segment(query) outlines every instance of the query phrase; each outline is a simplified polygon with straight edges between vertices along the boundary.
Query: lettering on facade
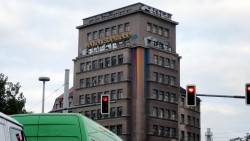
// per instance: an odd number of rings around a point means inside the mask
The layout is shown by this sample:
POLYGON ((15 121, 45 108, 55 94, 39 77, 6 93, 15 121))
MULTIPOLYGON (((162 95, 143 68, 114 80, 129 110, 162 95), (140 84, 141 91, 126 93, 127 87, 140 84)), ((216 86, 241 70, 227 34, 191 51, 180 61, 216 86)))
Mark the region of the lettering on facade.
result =
POLYGON ((158 39, 151 36, 147 36, 143 38, 145 39, 144 40, 145 46, 150 46, 161 49, 168 51, 172 52, 170 51, 172 51, 172 47, 171 47, 169 42, 167 41, 159 41, 158 39))
POLYGON ((170 19, 171 21, 171 14, 167 13, 152 7, 145 5, 144 4, 141 8, 141 10, 145 11, 152 14, 166 19, 170 19))

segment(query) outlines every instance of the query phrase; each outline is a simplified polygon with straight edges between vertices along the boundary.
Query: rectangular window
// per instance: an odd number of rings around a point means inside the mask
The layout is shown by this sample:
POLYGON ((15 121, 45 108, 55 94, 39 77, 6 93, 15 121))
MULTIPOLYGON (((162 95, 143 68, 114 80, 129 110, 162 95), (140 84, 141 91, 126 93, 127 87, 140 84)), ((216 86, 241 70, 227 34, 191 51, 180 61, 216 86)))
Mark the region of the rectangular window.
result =
POLYGON ((185 139, 185 132, 183 131, 181 131, 181 135, 180 139, 183 140, 185 139))
POLYGON ((175 85, 176 81, 175 82, 175 77, 170 77, 170 85, 175 85))
POLYGON ((112 66, 115 66, 116 64, 116 56, 112 56, 111 58, 112 66))
POLYGON ((158 78, 158 73, 154 72, 153 73, 153 81, 157 82, 158 78))
POLYGON ((79 101, 80 99, 79 103, 80 101, 80 104, 85 104, 85 95, 80 95, 79 101))
POLYGON ((98 33, 99 32, 95 31, 93 33, 93 39, 98 39, 98 33))
POLYGON ((117 116, 120 117, 122 116, 122 107, 120 106, 121 107, 117 107, 117 116))
POLYGON ((192 121, 193 125, 194 127, 196 125, 195 121, 195 117, 193 117, 193 123, 192 121))
POLYGON ((104 67, 103 63, 103 59, 99 59, 99 68, 103 68, 104 67))
POLYGON ((157 33, 157 25, 153 25, 152 33, 153 31, 153 33, 157 33))
POLYGON ((159 91, 158 101, 159 100, 161 100, 162 102, 164 93, 163 91, 159 91))
POLYGON ((159 83, 163 83, 163 79, 164 75, 163 74, 159 74, 158 81, 159 83))
POLYGON ((85 70, 85 63, 81 63, 80 66, 80 72, 84 72, 85 70))
POLYGON ((101 95, 104 93, 102 92, 98 92, 98 99, 97 100, 99 104, 101 101, 101 95))
POLYGON ((92 103, 96 103, 97 101, 97 95, 98 94, 94 93, 92 95, 92 103))
POLYGON ((191 141, 191 133, 189 132, 187 132, 187 140, 190 141, 191 141))
POLYGON ((80 88, 84 88, 85 86, 85 80, 84 79, 80 79, 80 88))
POLYGON ((104 77, 105 84, 111 83, 110 82, 110 75, 108 74, 107 73, 104 77))
POLYGON ((174 128, 170 128, 170 137, 175 138, 176 134, 176 129, 174 128))
POLYGON ((125 32, 128 32, 130 30, 130 26, 129 23, 125 23, 125 32))
POLYGON ((170 96, 170 102, 175 103, 176 101, 176 95, 173 93, 171 93, 170 96))
POLYGON ((200 127, 200 122, 198 118, 197 117, 197 121, 196 124, 197 122, 197 127, 200 127))
POLYGON ((163 36, 168 37, 169 37, 169 30, 165 28, 163 34, 163 36))
POLYGON ((122 133, 122 125, 120 124, 121 125, 117 125, 117 133, 118 135, 122 133))
POLYGON ((163 136, 163 132, 164 128, 163 126, 159 126, 158 135, 163 136))
POLYGON ((103 77, 103 75, 99 76, 98 77, 98 84, 100 85, 104 84, 103 77))
POLYGON ((105 35, 106 37, 111 35, 111 33, 110 28, 106 28, 105 31, 105 35))
POLYGON ((96 119, 96 110, 91 110, 91 119, 96 119))
POLYGON ((171 60, 170 63, 170 67, 171 69, 175 69, 175 60, 171 60))
POLYGON ((157 125, 153 125, 153 134, 157 135, 157 125))
POLYGON ((90 111, 85 111, 85 116, 90 118, 90 111))
POLYGON ((92 70, 98 69, 97 68, 97 60, 93 60, 95 61, 92 61, 92 70))
POLYGON ((116 117, 116 108, 114 107, 112 108, 111 109, 110 116, 111 118, 116 117))
POLYGON ((171 61, 167 58, 165 58, 164 61, 164 67, 169 67, 169 61, 171 61))
POLYGON ((158 34, 161 35, 163 35, 163 27, 161 27, 159 26, 158 34))
POLYGON ((111 100, 113 100, 117 99, 117 97, 116 90, 112 90, 111 93, 111 100))
POLYGON ((112 29, 112 35, 115 35, 117 31, 116 28, 116 26, 113 26, 112 29))
POLYGON ((169 119, 169 114, 170 116, 169 112, 171 112, 167 109, 165 109, 164 114, 164 119, 169 119))
POLYGON ((92 40, 92 33, 90 32, 91 33, 87 33, 87 40, 92 40))
POLYGON ((117 82, 116 81, 116 73, 112 73, 111 76, 111 83, 117 82))
POLYGON ((184 114, 181 114, 181 118, 180 122, 181 124, 185 124, 184 121, 185 121, 185 117, 184 114))
POLYGON ((158 108, 154 107, 153 108, 152 115, 153 117, 157 117, 158 113, 158 108))
POLYGON ((87 104, 91 103, 91 99, 90 94, 87 94, 86 97, 86 104, 87 104))
POLYGON ((164 58, 160 56, 159 59, 159 65, 162 66, 163 66, 163 64, 164 58))
POLYGON ((110 57, 106 58, 105 59, 105 67, 107 67, 111 66, 110 59, 110 57))
POLYGON ((123 96, 123 90, 122 89, 118 89, 117 94, 117 98, 119 99, 123 97, 122 94, 123 96))
POLYGON ((192 117, 188 116, 187 121, 188 125, 191 125, 191 118, 192 117))
POLYGON ((114 133, 116 133, 116 126, 115 125, 111 125, 110 127, 110 131, 114 133))
POLYGON ((90 87, 90 78, 86 78, 86 87, 90 87))
POLYGON ((157 66, 158 62, 158 56, 156 55, 154 55, 154 64, 156 64, 157 66))
POLYGON ((147 23, 147 31, 151 32, 152 28, 152 24, 151 23, 147 23))
POLYGON ((99 38, 103 38, 104 36, 104 30, 102 29, 100 30, 99 31, 99 38))
POLYGON ((97 119, 102 119, 101 109, 98 109, 97 112, 97 119))
POLYGON ((157 99, 158 95, 158 90, 154 89, 153 90, 153 97, 151 98, 156 99, 157 99))
POLYGON ((97 77, 92 77, 92 86, 96 86, 97 84, 97 77))
POLYGON ((123 64, 123 54, 119 55, 118 56, 118 64, 123 64))
POLYGON ((161 107, 158 112, 158 116, 159 118, 163 118, 163 109, 161 107))
POLYGON ((164 84, 170 85, 169 84, 169 77, 170 76, 166 75, 164 77, 164 84))
POLYGON ((91 70, 91 62, 90 61, 86 63, 86 68, 87 72, 89 70, 91 70))
POLYGON ((169 127, 165 127, 164 132, 164 136, 169 137, 169 127))
POLYGON ((169 100, 169 93, 167 92, 165 92, 164 99, 165 102, 168 102, 169 100))
POLYGON ((118 25, 118 33, 120 33, 124 32, 124 29, 123 24, 119 24, 121 25, 118 25))
POLYGON ((118 82, 122 81, 123 79, 123 72, 118 72, 118 82))

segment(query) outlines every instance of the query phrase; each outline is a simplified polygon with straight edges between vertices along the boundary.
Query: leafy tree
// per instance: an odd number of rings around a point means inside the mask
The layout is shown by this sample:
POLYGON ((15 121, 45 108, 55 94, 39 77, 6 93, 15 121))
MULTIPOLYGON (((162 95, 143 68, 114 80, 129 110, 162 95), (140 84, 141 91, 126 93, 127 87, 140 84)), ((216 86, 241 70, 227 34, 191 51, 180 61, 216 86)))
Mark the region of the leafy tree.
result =
POLYGON ((8 82, 8 77, 1 73, 0 74, 0 111, 8 115, 14 114, 18 114, 27 113, 25 109, 26 98, 24 96, 22 92, 20 94, 19 91, 21 86, 19 83, 13 84, 12 82, 8 82))

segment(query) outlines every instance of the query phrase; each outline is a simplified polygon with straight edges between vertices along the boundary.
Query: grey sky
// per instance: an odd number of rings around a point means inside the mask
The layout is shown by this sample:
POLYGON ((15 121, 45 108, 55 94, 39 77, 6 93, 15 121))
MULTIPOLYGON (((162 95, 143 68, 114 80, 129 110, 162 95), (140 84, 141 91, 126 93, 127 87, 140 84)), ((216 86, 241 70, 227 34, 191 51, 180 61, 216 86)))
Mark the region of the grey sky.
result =
MULTIPOLYGON (((43 76, 49 76, 52 80, 46 84, 46 96, 53 94, 46 99, 45 110, 47 112, 51 110, 56 97, 63 93, 62 86, 58 91, 53 92, 64 83, 64 69, 70 69, 70 86, 73 86, 73 60, 77 56, 78 32, 75 27, 82 24, 82 19, 94 15, 138 2, 133 0, 125 1, 109 0, 105 1, 97 0, 86 1, 80 0, 55 0, 31 1, 25 0, 21 1, 13 0, 0 0, 0 72, 8 76, 10 81, 15 82, 20 82, 22 86, 21 90, 27 99, 26 109, 37 112, 41 112, 42 83, 38 81, 38 77, 43 76)), ((196 84, 198 93, 222 94, 233 95, 244 95, 244 84, 250 81, 250 68, 249 64, 250 56, 250 1, 246 0, 178 0, 173 1, 167 0, 144 0, 139 2, 141 2, 173 14, 172 20, 179 22, 177 29, 177 53, 182 56, 181 63, 181 85, 183 88, 187 84, 196 84)), ((245 105, 244 100, 237 99, 207 98, 201 97, 202 101, 201 108, 202 140, 205 140, 204 135, 206 128, 211 128, 214 133, 214 141, 226 141, 233 137, 243 136, 250 131, 248 124, 250 113, 250 107, 245 105)))

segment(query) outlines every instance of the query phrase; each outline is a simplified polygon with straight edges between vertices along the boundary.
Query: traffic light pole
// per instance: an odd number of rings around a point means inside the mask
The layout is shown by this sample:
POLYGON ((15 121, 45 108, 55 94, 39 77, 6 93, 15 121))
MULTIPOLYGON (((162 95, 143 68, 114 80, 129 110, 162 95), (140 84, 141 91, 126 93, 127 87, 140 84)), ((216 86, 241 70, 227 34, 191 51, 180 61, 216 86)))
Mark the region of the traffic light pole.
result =
POLYGON ((200 96, 213 97, 221 97, 228 98, 232 98, 245 99, 245 96, 239 96, 225 95, 218 95, 204 94, 196 94, 196 96, 200 96))

